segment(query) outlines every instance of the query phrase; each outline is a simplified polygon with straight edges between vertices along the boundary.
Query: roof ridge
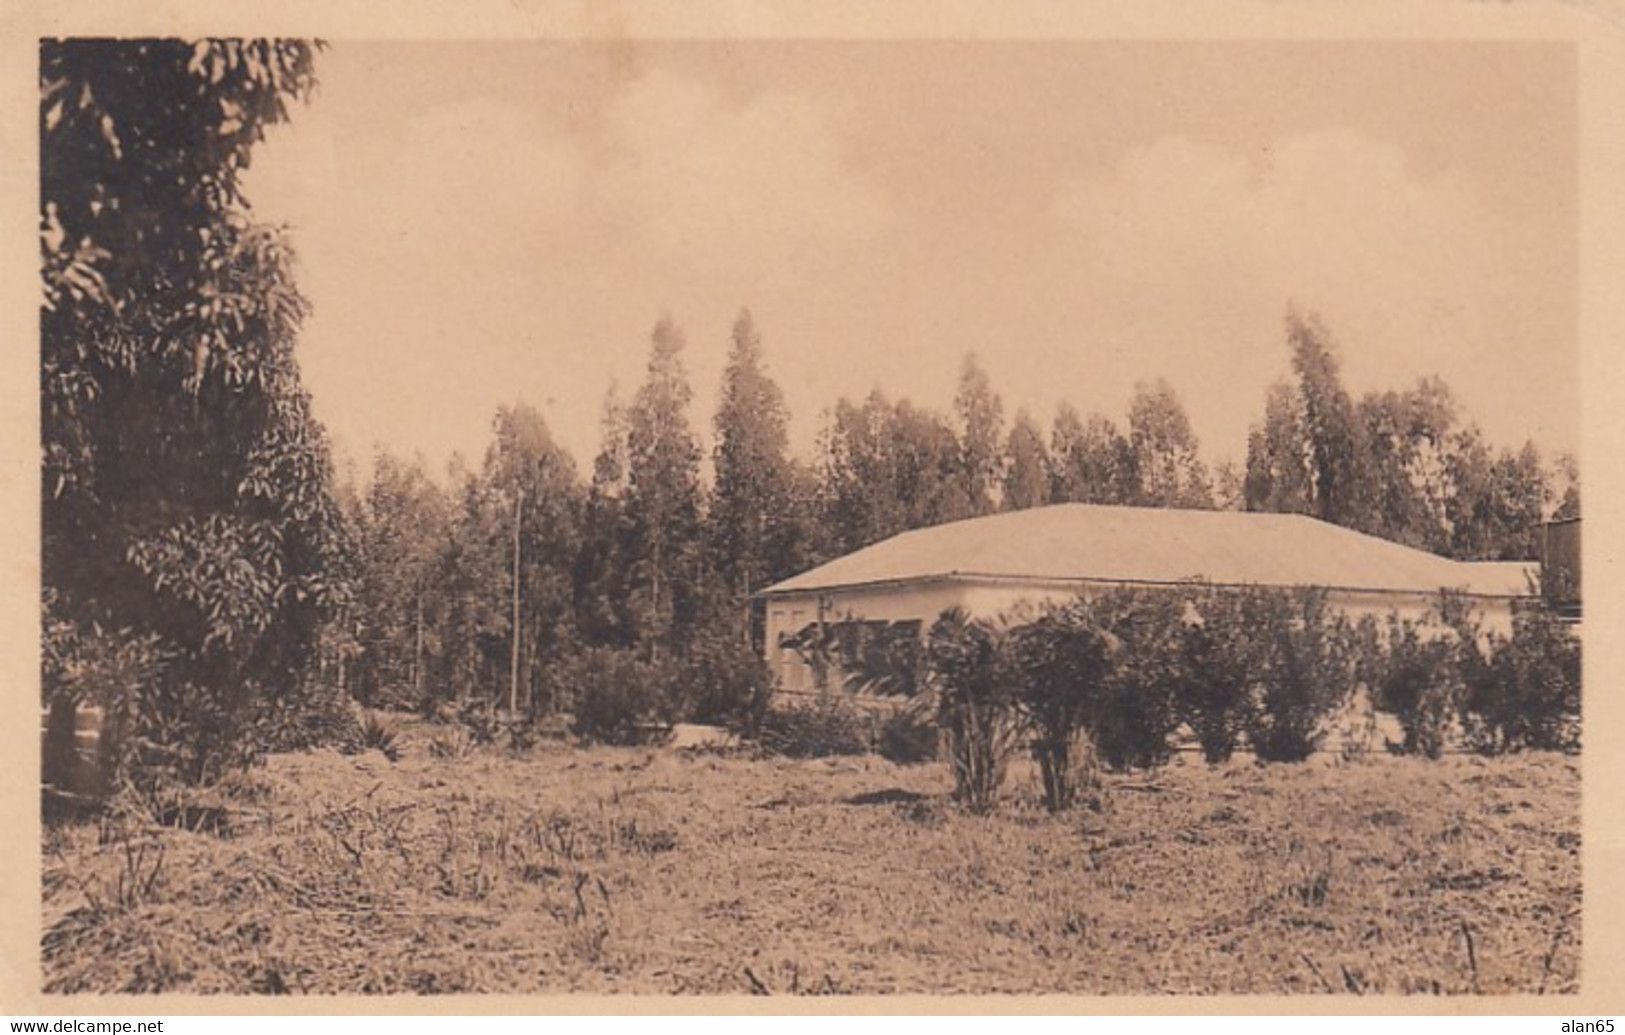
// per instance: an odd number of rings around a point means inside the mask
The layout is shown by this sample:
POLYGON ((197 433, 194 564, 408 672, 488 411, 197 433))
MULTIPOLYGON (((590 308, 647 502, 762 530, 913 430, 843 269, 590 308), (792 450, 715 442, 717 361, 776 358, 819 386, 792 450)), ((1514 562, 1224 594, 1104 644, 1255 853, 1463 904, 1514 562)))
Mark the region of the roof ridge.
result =
POLYGON ((1197 576, 1228 584, 1318 585, 1406 592, 1432 592, 1444 586, 1463 586, 1480 595, 1513 595, 1509 574, 1495 572, 1302 513, 1140 507, 1070 501, 1038 507, 979 515, 901 531, 763 589, 763 593, 950 578, 969 572, 998 573, 1000 578, 1116 581, 1177 582, 1197 576))

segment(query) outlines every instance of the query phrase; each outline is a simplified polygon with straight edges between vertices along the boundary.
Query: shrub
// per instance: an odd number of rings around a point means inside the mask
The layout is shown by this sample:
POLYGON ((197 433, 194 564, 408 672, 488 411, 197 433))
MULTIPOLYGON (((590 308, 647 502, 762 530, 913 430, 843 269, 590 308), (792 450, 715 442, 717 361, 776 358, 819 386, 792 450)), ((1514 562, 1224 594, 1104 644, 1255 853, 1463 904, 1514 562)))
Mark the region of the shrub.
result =
POLYGON ((1481 753, 1492 754, 1526 749, 1575 751, 1579 746, 1581 659, 1579 642, 1553 609, 1541 600, 1515 605, 1511 637, 1492 636, 1480 641, 1462 640, 1461 655, 1466 687, 1464 715, 1469 745, 1481 753))
POLYGON ((512 723, 507 728, 507 744, 509 751, 516 755, 524 755, 534 749, 539 740, 537 719, 526 718, 512 723))
POLYGON ((939 730, 934 722, 914 701, 892 712, 880 725, 875 749, 883 758, 898 764, 915 764, 933 761, 939 756, 939 730))
POLYGON ((576 704, 571 731, 585 742, 630 746, 660 742, 670 736, 670 727, 680 716, 680 703, 665 681, 662 668, 638 658, 632 651, 596 648, 584 651, 563 667, 562 678, 576 704))
POLYGON ((1116 662, 1110 668, 1096 698, 1088 728, 1101 759, 1113 770, 1154 767, 1166 763, 1172 752, 1172 736, 1180 721, 1176 692, 1180 682, 1177 637, 1182 609, 1182 599, 1166 591, 1124 588, 1111 590, 1088 602, 1094 624, 1117 643, 1116 662))
POLYGON ((1254 620, 1263 603, 1261 591, 1254 589, 1223 589, 1201 588, 1191 594, 1178 631, 1178 668, 1176 694, 1180 716, 1193 730, 1208 763, 1223 763, 1231 757, 1248 722, 1252 685, 1260 662, 1254 620))
POLYGON ((309 750, 321 747, 333 747, 351 755, 363 749, 363 726, 355 701, 332 685, 310 684, 281 697, 254 695, 257 702, 248 712, 254 751, 259 754, 309 750))
POLYGON ((496 703, 488 698, 470 698, 459 705, 455 712, 455 721, 463 727, 476 747, 495 743, 503 732, 504 722, 498 713, 496 703))
POLYGON ((1462 687, 1456 658, 1459 647, 1449 630, 1434 621, 1416 622, 1389 615, 1381 649, 1377 651, 1370 680, 1377 707, 1394 715, 1403 729, 1403 739, 1396 749, 1403 753, 1437 759, 1443 751, 1448 731, 1457 716, 1462 687))
POLYGON ((978 814, 992 809, 1019 735, 1004 652, 1002 631, 989 622, 972 620, 963 610, 955 609, 945 613, 931 627, 925 656, 935 687, 939 729, 946 740, 948 758, 955 777, 955 798, 978 814))
POLYGON ((1324 736, 1323 720, 1346 700, 1353 689, 1355 673, 1348 624, 1342 617, 1328 614, 1325 591, 1307 588, 1289 591, 1273 591, 1262 594, 1252 623, 1260 651, 1258 683, 1248 717, 1248 740, 1261 761, 1303 761, 1314 752, 1324 736))
POLYGON ((87 629, 56 617, 48 594, 42 641, 42 689, 50 717, 43 759, 43 781, 60 787, 101 791, 124 784, 141 764, 140 739, 151 732, 142 725, 143 703, 154 696, 155 689, 165 677, 166 657, 158 637, 124 631, 108 632, 93 624, 87 629), (78 709, 92 705, 102 709, 99 753, 93 773, 84 773, 76 739, 78 709))
POLYGON ((1006 642, 1018 702, 1033 733, 1030 747, 1041 771, 1046 807, 1055 812, 1071 807, 1076 793, 1074 755, 1086 726, 1093 726, 1097 719, 1103 688, 1122 659, 1121 640, 1094 623, 1087 604, 1081 600, 1067 608, 1051 608, 1034 620, 1011 630, 1006 642))
POLYGON ((864 754, 869 748, 867 720, 856 709, 832 695, 821 695, 813 701, 768 709, 761 718, 755 738, 762 748, 770 753, 795 758, 811 758, 864 754))
POLYGON ((684 657, 679 678, 685 711, 690 721, 710 725, 722 726, 749 736, 759 725, 773 697, 772 676, 766 664, 750 646, 734 637, 713 635, 697 638, 684 657))

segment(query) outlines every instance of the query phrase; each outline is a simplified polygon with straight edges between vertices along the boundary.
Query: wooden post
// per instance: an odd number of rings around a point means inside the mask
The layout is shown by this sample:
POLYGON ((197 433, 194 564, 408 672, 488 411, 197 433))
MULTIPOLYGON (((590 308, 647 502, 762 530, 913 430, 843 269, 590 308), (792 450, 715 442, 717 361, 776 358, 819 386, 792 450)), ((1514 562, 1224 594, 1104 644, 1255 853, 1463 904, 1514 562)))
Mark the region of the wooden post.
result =
POLYGON ((414 690, 421 699, 423 689, 423 638, 424 634, 423 599, 423 592, 420 586, 416 602, 416 630, 413 675, 414 690))
POLYGON ((511 672, 508 708, 510 715, 516 714, 519 673, 520 641, 520 583, 521 539, 520 535, 524 494, 521 488, 517 493, 515 503, 512 620, 511 672))

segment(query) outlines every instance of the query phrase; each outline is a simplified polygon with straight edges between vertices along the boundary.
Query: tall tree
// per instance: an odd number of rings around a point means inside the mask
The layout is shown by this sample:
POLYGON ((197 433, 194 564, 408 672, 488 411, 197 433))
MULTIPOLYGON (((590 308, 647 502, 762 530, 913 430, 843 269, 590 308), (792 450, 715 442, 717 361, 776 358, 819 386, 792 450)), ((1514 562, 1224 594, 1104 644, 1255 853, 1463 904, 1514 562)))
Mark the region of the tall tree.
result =
POLYGON ((594 460, 592 476, 586 499, 582 547, 577 558, 575 580, 577 622, 586 643, 592 646, 626 648, 636 640, 636 621, 631 592, 630 533, 626 516, 628 429, 626 407, 613 383, 606 393, 601 413, 601 448, 594 460))
POLYGON ((843 398, 833 410, 823 437, 822 470, 826 518, 842 551, 849 552, 905 530, 962 519, 977 513, 964 479, 961 443, 950 424, 939 414, 918 408, 906 400, 892 404, 877 390, 860 407, 843 398))
POLYGON ((682 630, 697 620, 704 586, 699 541, 702 499, 699 477, 700 449, 686 416, 693 395, 681 359, 685 338, 669 317, 662 317, 653 330, 647 372, 628 413, 626 514, 632 546, 634 592, 639 601, 639 638, 651 649, 673 644, 682 630))
POLYGON ((1457 422, 1457 408, 1447 385, 1437 377, 1423 379, 1411 391, 1370 393, 1357 406, 1357 418, 1365 430, 1366 460, 1371 474, 1370 511, 1366 531, 1409 545, 1441 552, 1448 551, 1450 534, 1446 511, 1452 489, 1448 479, 1448 455, 1457 422))
POLYGON ((821 437, 821 466, 822 494, 826 519, 838 552, 850 552, 908 528, 907 503, 896 494, 896 456, 890 433, 894 410, 885 395, 876 389, 859 405, 842 398, 832 409, 821 437))
POLYGON ((1504 449, 1498 453, 1483 440, 1475 426, 1462 432, 1451 457, 1452 494, 1447 509, 1451 530, 1450 555, 1463 560, 1533 560, 1539 557, 1539 535, 1547 493, 1544 470, 1537 449, 1529 442, 1516 453, 1504 449))
POLYGON ((743 618, 749 593, 791 573, 799 529, 794 519, 793 475, 788 454, 788 414, 781 391, 765 370, 760 339, 748 309, 737 318, 715 421, 715 480, 709 517, 712 558, 732 599, 732 607, 743 618))
MULTIPOLYGON (((43 578, 59 620, 80 628, 124 629, 159 638, 171 660, 167 678, 145 695, 141 722, 169 709, 194 742, 179 775, 196 780, 212 774, 242 726, 244 709, 295 690, 311 667, 324 621, 345 607, 346 586, 337 578, 346 532, 331 493, 332 470, 325 435, 312 417, 292 350, 308 305, 293 285, 291 255, 281 232, 252 222, 238 179, 256 142, 315 86, 312 43, 280 40, 44 40, 40 49, 41 242, 44 286, 41 338, 43 578)), ((54 694, 53 723, 72 722, 72 701, 54 694)))
POLYGON ((479 701, 493 704, 499 689, 506 686, 511 664, 511 562, 512 500, 504 498, 493 481, 471 470, 460 457, 454 458, 449 474, 454 502, 450 533, 434 576, 439 654, 429 657, 430 684, 425 707, 445 698, 464 703, 479 701))
POLYGON ((510 661, 517 659, 519 689, 513 694, 519 705, 534 709, 555 703, 545 683, 548 666, 576 647, 574 569, 581 550, 581 523, 585 500, 573 459, 553 438, 541 414, 527 403, 500 407, 493 421, 494 440, 485 457, 483 479, 509 512, 506 526, 517 533, 507 538, 505 579, 512 602, 508 627, 510 661))
POLYGON ((892 413, 888 435, 894 451, 895 491, 905 503, 905 527, 913 529, 962 519, 983 513, 982 503, 971 496, 965 479, 961 443, 950 424, 940 414, 919 408, 905 399, 896 404, 892 413))
POLYGON ((1024 410, 1018 413, 1012 425, 1005 450, 1008 460, 1005 472, 1001 500, 1002 508, 1007 511, 1027 509, 1044 505, 1049 498, 1050 457, 1041 433, 1029 414, 1024 410))
POLYGON ((1063 404, 1054 421, 1051 440, 1052 478, 1052 498, 1054 502, 1073 502, 1126 505, 1136 501, 1138 478, 1132 445, 1111 420, 1093 413, 1086 424, 1071 405, 1063 404))
POLYGON ((436 583, 442 555, 451 536, 451 502, 429 477, 419 457, 408 464, 385 452, 376 455, 371 482, 354 518, 360 560, 356 592, 360 631, 355 693, 365 703, 419 706, 429 693, 429 662, 440 654, 439 587, 436 583))
POLYGON ((990 513, 995 507, 994 494, 1001 482, 1004 468, 1003 443, 1003 407, 1000 399, 974 353, 964 357, 954 403, 962 448, 963 494, 972 512, 978 514, 990 513))
POLYGON ((1209 508, 1213 505, 1211 484, 1205 465, 1199 457, 1199 443, 1182 404, 1167 381, 1160 379, 1153 383, 1137 386, 1129 411, 1129 439, 1137 481, 1134 503, 1141 506, 1164 507, 1209 508))
POLYGON ((1369 476, 1364 464, 1368 445, 1343 382, 1332 336, 1317 315, 1290 311, 1286 323, 1288 341, 1292 351, 1292 366, 1296 375, 1309 468, 1309 490, 1311 513, 1325 521, 1353 528, 1369 527, 1369 476))
POLYGON ((1244 475, 1232 460, 1224 460, 1214 467, 1213 474, 1213 504, 1216 509, 1231 511, 1246 510, 1246 496, 1244 475))
POLYGON ((1253 426, 1249 434, 1244 489, 1247 510, 1285 513, 1309 513, 1311 509, 1310 486, 1310 464, 1298 392, 1289 382, 1279 380, 1268 389, 1263 424, 1253 426))

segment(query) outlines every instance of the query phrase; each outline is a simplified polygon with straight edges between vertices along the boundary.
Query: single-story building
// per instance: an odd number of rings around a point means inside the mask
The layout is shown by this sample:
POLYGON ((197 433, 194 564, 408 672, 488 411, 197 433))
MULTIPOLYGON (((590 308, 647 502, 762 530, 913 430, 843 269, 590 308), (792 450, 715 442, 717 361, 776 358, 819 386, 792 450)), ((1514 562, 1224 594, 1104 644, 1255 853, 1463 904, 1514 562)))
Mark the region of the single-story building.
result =
POLYGON ((859 634, 841 643, 846 657, 865 629, 919 638, 945 610, 957 607, 976 617, 994 617, 1025 605, 1070 599, 1093 588, 1115 585, 1172 586, 1197 580, 1218 586, 1321 587, 1348 617, 1400 615, 1420 619, 1446 588, 1466 593, 1487 629, 1509 630, 1513 600, 1530 595, 1535 565, 1520 563, 1471 563, 1455 561, 1301 515, 1062 504, 965 520, 905 532, 764 589, 766 659, 786 689, 806 691, 823 685, 805 646, 812 636, 834 628, 859 634))

